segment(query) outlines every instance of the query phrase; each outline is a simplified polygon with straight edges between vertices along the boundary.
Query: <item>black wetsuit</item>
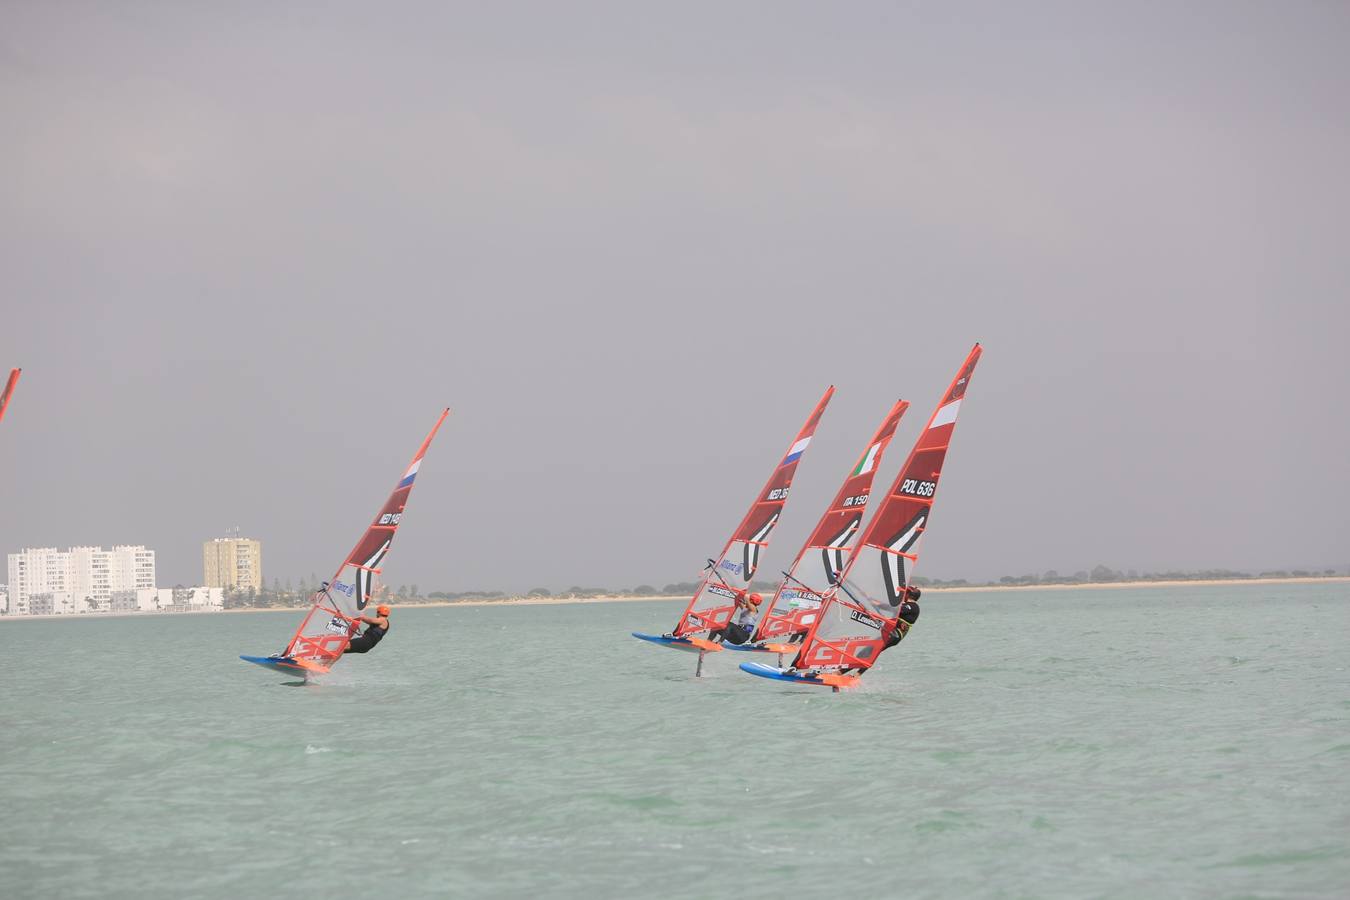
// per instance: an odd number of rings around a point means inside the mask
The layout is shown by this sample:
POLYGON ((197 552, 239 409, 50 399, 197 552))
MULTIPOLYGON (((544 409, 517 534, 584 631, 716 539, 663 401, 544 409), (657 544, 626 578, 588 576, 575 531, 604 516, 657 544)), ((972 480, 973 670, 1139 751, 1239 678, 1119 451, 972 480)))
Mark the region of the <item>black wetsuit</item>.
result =
MULTIPOLYGON (((918 603, 907 599, 899 608, 898 619, 903 621, 909 625, 913 625, 919 616, 920 611, 918 603)), ((897 644, 904 638, 908 628, 902 630, 898 624, 888 637, 885 645, 886 649, 897 644)))
POLYGON ((709 638, 715 640, 721 638, 723 642, 739 645, 745 643, 750 637, 753 632, 753 625, 746 625, 729 623, 726 627, 710 632, 709 638))
POLYGON ((372 649, 386 634, 388 628, 372 624, 367 626, 363 634, 353 638, 343 653, 365 653, 372 649))
MULTIPOLYGON (((918 604, 911 600, 906 600, 901 605, 898 611, 898 620, 903 621, 907 626, 912 626, 918 618, 920 611, 918 604)), ((897 645, 908 632, 908 627, 902 629, 897 621, 897 625, 886 637, 882 647, 883 651, 897 645)), ((844 675, 855 673, 861 674, 865 668, 857 666, 842 668, 839 673, 844 675)))

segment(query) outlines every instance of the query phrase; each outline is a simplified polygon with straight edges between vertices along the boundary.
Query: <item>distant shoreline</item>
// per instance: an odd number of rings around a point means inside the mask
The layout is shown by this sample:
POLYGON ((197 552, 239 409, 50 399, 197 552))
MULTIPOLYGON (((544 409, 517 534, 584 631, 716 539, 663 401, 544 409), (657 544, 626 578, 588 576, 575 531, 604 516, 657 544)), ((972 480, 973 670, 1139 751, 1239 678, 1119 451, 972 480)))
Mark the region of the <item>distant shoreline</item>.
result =
POLYGON ((1270 578, 1139 580, 1132 581, 1012 585, 933 586, 922 588, 925 593, 932 591, 970 592, 1099 589, 1110 589, 1183 586, 1187 585, 1210 586, 1263 584, 1335 583, 1350 582, 1350 576, 1319 576, 1270 578))
MULTIPOLYGON (((924 593, 963 593, 1135 589, 1155 587, 1246 585, 1261 584, 1348 583, 1350 576, 1315 576, 1309 577, 1104 582, 1066 584, 941 586, 922 587, 924 593)), ((589 597, 523 597, 454 601, 442 600, 391 605, 396 609, 501 606, 556 605, 687 600, 688 594, 635 596, 629 595, 589 597)), ((0 616, 0 623, 33 620, 80 620, 161 616, 191 616, 267 612, 303 612, 307 606, 238 608, 215 612, 207 611, 177 612, 173 611, 26 615, 0 616)))
MULTIPOLYGON (((922 586, 923 593, 944 593, 1056 590, 1144 588, 1151 587, 1244 585, 1257 584, 1338 583, 1350 582, 1350 576, 1312 576, 1307 577, 1192 580, 1173 580, 1081 583, 1077 584, 938 586, 922 586)), ((459 606, 526 605, 547 605, 670 600, 688 599, 688 595, 643 596, 565 597, 527 597, 492 600, 440 601, 406 604, 401 608, 459 606)))

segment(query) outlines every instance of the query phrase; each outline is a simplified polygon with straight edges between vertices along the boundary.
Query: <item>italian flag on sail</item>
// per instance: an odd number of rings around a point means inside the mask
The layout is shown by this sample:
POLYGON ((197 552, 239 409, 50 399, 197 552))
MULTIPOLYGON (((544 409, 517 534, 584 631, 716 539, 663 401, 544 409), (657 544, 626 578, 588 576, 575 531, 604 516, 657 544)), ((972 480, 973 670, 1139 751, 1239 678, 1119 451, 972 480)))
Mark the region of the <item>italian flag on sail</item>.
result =
POLYGON ((876 466, 876 461, 882 446, 882 442, 877 442, 870 447, 864 454, 857 467, 852 473, 850 477, 854 477, 866 474, 872 471, 876 466))

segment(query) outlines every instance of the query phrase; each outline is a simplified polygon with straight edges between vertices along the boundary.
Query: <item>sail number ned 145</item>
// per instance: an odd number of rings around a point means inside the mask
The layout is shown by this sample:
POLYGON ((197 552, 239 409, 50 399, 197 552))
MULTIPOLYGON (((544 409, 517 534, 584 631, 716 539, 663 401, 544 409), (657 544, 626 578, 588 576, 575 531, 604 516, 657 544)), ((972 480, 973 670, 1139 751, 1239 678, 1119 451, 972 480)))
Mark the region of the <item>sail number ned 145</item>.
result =
POLYGON ((926 498, 930 498, 934 495, 936 487, 936 482, 909 478, 904 479, 898 493, 907 495, 926 498))

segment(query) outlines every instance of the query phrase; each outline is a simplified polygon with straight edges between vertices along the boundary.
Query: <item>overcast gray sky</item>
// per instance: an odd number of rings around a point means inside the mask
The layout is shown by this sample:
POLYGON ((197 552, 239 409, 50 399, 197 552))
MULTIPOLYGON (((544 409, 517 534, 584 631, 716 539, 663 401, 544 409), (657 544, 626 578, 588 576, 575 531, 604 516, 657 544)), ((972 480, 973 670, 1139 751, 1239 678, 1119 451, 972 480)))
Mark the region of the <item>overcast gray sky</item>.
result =
POLYGON ((425 462, 385 575, 430 590, 630 585, 688 579, 718 550, 826 384, 839 390, 802 465, 765 567, 783 569, 893 399, 913 401, 877 482, 887 485, 971 343, 987 345, 963 411, 917 572, 942 579, 1109 566, 1258 568, 1350 564, 1346 337, 1350 316, 1350 7, 1340 3, 1109 3, 229 4, 9 2, 0 7, 0 365, 25 368, 0 434, 0 552, 45 545, 144 543, 157 550, 161 583, 201 581, 200 542, 234 525, 263 540, 267 578, 330 573, 381 503, 442 405, 455 409, 425 462))

